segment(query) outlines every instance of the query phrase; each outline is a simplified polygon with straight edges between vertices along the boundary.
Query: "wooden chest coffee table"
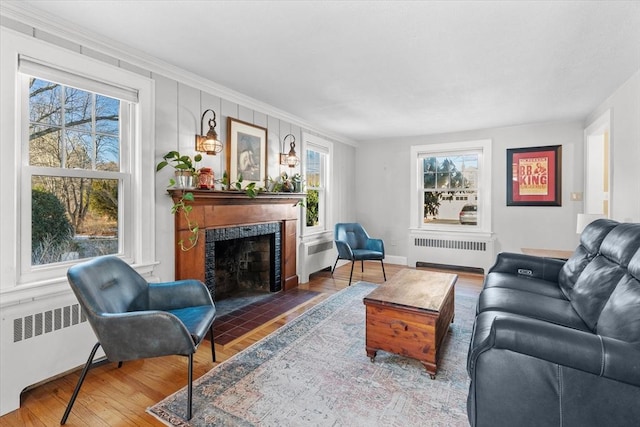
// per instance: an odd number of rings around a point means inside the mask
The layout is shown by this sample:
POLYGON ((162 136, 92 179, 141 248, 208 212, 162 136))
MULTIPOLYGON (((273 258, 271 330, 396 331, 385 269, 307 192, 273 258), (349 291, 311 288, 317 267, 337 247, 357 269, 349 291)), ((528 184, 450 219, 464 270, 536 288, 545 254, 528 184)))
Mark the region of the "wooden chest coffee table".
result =
POLYGON ((424 365, 431 378, 435 379, 437 368, 438 351, 447 333, 449 325, 454 319, 454 286, 458 275, 409 269, 400 271, 392 280, 381 285, 363 299, 366 309, 366 351, 372 362, 374 361, 377 351, 382 350, 417 359, 424 365))

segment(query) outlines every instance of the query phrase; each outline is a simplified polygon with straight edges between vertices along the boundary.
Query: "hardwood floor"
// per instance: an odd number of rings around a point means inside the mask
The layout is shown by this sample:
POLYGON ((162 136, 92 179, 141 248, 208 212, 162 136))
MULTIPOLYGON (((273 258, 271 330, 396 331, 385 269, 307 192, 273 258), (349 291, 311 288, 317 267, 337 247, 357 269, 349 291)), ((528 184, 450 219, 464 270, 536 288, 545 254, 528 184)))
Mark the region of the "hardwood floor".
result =
MULTIPOLYGON (((116 363, 106 363, 90 370, 67 422, 67 426, 164 426, 159 421, 145 412, 146 408, 154 404, 185 386, 187 381, 187 358, 179 356, 167 356, 158 358, 127 362, 119 369, 116 363)), ((58 425, 81 372, 79 369, 26 391, 22 395, 20 409, 0 417, 0 425, 8 427, 19 426, 53 426, 58 425)), ((338 268, 332 278, 330 271, 322 271, 312 275, 309 282, 299 288, 322 292, 324 295, 293 311, 274 323, 256 330, 243 339, 223 347, 216 344, 217 363, 225 360, 279 328, 329 296, 348 286, 350 268, 348 264, 338 268)), ((204 341, 194 357, 194 380, 207 372, 215 365, 211 360, 210 341, 204 341)), ((456 293, 471 295, 477 295, 481 289, 483 276, 457 272, 459 276, 456 286, 456 293)), ((358 264, 354 269, 352 284, 362 280, 374 283, 383 283, 383 277, 379 262, 366 262, 363 274, 358 264)), ((404 267, 387 263, 385 267, 388 280, 404 267)))

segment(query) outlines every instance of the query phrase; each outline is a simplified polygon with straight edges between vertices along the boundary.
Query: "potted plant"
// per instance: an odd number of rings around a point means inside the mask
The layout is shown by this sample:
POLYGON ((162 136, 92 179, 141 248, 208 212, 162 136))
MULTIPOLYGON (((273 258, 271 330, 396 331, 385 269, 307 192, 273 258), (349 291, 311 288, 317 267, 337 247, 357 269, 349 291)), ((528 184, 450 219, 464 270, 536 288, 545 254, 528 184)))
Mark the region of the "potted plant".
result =
MULTIPOLYGON (((173 187, 177 189, 188 189, 194 187, 194 181, 198 174, 196 167, 197 162, 202 160, 201 154, 198 154, 192 158, 187 155, 182 155, 177 151, 171 151, 163 156, 163 160, 156 165, 156 173, 169 165, 175 169, 175 178, 170 178, 169 183, 169 187, 173 187)), ((184 217, 190 232, 189 240, 189 244, 185 244, 183 239, 179 240, 177 243, 182 251, 187 251, 195 247, 198 241, 199 233, 199 227, 196 221, 191 221, 189 216, 192 210, 192 206, 186 203, 194 200, 194 196, 192 192, 188 191, 182 191, 180 198, 175 202, 171 209, 171 213, 175 215, 181 212, 184 217)))
POLYGON ((171 178, 170 181, 170 186, 174 186, 176 188, 194 188, 194 180, 198 173, 196 168, 197 162, 202 161, 202 155, 198 154, 191 158, 190 156, 181 154, 177 151, 170 151, 163 156, 163 160, 159 162, 156 168, 156 173, 169 165, 175 169, 175 179, 171 178))

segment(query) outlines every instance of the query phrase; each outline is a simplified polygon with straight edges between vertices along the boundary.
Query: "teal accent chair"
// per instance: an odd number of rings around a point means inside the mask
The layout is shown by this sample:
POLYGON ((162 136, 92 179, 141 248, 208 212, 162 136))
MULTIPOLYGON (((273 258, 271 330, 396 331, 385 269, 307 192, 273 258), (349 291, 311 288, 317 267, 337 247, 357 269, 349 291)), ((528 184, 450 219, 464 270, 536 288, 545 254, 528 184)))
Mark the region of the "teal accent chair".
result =
POLYGON ((118 362, 118 368, 125 361, 169 355, 182 355, 188 357, 188 390, 186 418, 190 420, 192 412, 192 392, 193 356, 206 334, 210 332, 212 357, 215 363, 215 350, 213 342, 213 326, 216 310, 209 291, 203 283, 197 280, 184 280, 161 283, 149 283, 128 264, 116 256, 103 256, 74 265, 67 272, 68 281, 79 302, 81 308, 98 340, 91 352, 61 421, 65 424, 89 369, 102 361, 93 362, 97 349, 102 346, 108 362, 118 362))
POLYGON ((384 278, 386 282, 386 274, 384 268, 383 260, 385 257, 384 244, 381 239, 371 238, 359 223, 338 223, 335 225, 334 236, 335 242, 338 255, 332 271, 332 276, 339 259, 351 261, 351 271, 349 281, 349 286, 351 283, 355 261, 361 261, 361 270, 364 271, 364 260, 380 260, 384 278))

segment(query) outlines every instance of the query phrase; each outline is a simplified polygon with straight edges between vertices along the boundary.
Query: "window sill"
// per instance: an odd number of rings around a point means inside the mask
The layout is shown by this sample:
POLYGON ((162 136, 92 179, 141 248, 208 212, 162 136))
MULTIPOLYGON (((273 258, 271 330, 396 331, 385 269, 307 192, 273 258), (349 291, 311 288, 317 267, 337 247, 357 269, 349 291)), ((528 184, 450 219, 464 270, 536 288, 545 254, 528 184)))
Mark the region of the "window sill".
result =
MULTIPOLYGON (((17 305, 28 302, 47 299, 68 294, 72 292, 65 275, 41 281, 26 282, 13 287, 0 291, 0 308, 17 305)), ((135 270, 149 281, 157 281, 157 278, 153 276, 153 271, 156 263, 132 265, 135 270)))

